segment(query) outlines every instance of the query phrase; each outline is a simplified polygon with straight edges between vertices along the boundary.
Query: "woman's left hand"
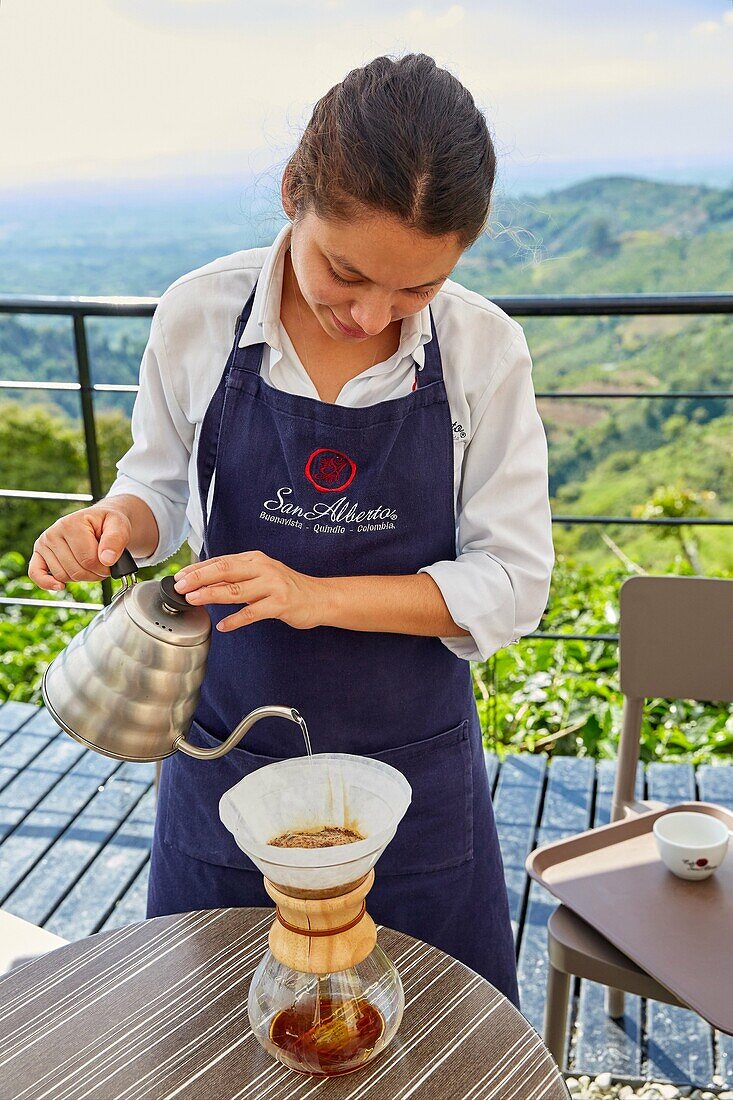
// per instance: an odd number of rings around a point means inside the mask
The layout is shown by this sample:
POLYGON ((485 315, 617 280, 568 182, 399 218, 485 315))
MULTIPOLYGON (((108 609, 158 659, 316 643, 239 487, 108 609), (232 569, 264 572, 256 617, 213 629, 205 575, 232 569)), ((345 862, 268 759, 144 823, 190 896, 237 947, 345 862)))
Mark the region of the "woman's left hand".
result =
POLYGON ((216 626, 220 631, 228 631, 266 619, 280 619, 294 628, 307 629, 320 625, 324 602, 324 580, 299 573, 260 551, 250 551, 238 554, 215 557, 186 567, 175 574, 175 587, 193 606, 214 603, 227 604, 244 603, 244 608, 225 618, 216 626))

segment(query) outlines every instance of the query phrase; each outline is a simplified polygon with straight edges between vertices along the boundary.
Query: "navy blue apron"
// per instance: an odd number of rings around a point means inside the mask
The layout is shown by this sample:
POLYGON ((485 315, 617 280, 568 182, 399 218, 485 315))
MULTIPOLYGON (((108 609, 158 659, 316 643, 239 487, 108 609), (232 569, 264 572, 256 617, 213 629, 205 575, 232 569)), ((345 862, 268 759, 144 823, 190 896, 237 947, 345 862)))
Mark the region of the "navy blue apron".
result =
MULTIPOLYGON (((314 752, 338 751, 377 757, 402 771, 412 786, 412 804, 378 864, 367 907, 376 921, 429 942, 466 963, 518 1004, 514 949, 502 863, 496 832, 469 663, 453 654, 438 638, 322 627, 299 631, 278 620, 266 620, 224 634, 213 629, 206 673, 189 739, 200 746, 213 747, 254 707, 275 704, 297 707, 308 723, 314 752)), ((419 383, 410 395, 354 409, 276 390, 260 378, 264 344, 237 347, 252 307, 254 288, 237 323, 233 347, 202 424, 197 461, 205 533, 201 559, 258 549, 302 573, 314 576, 411 575, 427 564, 455 558, 452 422, 433 317, 419 383)), ((269 717, 257 723, 239 746, 217 761, 198 761, 179 752, 163 761, 149 885, 148 917, 215 906, 271 906, 259 873, 220 822, 217 805, 223 792, 256 768, 305 751, 296 725, 269 717)), ((217 604, 208 606, 214 624, 232 612, 234 607, 217 604)))

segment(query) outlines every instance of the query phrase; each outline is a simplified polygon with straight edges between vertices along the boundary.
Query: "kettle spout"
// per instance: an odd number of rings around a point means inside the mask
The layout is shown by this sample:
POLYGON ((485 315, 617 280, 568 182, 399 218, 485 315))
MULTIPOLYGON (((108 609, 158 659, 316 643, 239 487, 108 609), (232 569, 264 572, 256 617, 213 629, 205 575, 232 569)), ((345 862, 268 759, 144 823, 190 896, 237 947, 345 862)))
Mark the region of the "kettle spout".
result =
POLYGON ((295 708, 281 706, 263 706, 252 711, 242 719, 228 738, 215 748, 203 748, 190 744, 183 735, 176 740, 174 747, 195 758, 211 760, 220 758, 234 748, 257 721, 266 717, 277 717, 287 719, 299 725, 301 729, 305 728, 304 720, 295 708))

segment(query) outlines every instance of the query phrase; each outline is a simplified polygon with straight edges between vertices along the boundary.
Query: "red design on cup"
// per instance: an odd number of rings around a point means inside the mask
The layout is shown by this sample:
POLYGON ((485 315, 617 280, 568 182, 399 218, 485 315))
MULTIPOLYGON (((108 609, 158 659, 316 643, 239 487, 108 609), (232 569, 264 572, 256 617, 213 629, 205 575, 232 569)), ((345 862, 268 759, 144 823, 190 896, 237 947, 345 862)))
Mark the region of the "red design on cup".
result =
POLYGON ((696 860, 696 866, 701 868, 708 866, 708 859, 704 858, 700 858, 696 860))
POLYGON ((305 466, 305 475, 319 492, 339 492, 346 488, 353 480, 357 470, 356 463, 346 455, 330 448, 319 448, 310 455, 305 466))

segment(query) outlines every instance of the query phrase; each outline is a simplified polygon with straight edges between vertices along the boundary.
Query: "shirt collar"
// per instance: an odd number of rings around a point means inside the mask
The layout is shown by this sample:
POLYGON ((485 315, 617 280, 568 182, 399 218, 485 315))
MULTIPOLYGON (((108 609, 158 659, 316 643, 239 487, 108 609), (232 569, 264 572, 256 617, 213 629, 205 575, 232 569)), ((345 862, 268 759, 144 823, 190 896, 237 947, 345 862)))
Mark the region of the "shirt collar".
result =
MULTIPOLYGON (((282 355, 280 332, 280 307, 284 266, 284 255, 290 244, 291 224, 288 220, 278 233, 268 251, 258 278, 251 312, 239 342, 239 347, 265 342, 278 353, 272 360, 271 367, 282 355)), ((431 340, 430 312, 428 304, 417 313, 403 319, 400 343, 397 356, 364 372, 364 374, 379 374, 391 369, 405 357, 411 355, 420 369, 425 365, 424 344, 431 340)))

